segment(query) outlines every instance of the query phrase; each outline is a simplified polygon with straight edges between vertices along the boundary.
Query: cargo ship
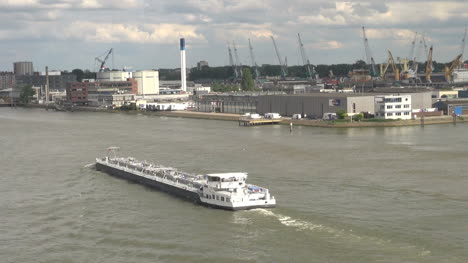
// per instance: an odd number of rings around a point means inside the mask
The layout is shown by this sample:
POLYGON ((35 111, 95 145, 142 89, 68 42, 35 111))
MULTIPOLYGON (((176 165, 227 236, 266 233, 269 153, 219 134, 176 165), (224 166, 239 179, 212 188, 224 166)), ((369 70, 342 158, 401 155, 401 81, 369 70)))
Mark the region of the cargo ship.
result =
POLYGON ((258 208, 272 208, 276 206, 276 201, 267 188, 262 187, 246 183, 247 173, 238 172, 232 173, 217 173, 200 175, 183 172, 173 168, 137 160, 131 157, 116 157, 115 152, 119 147, 109 147, 108 151, 114 152, 114 156, 108 156, 101 158, 96 158, 95 166, 96 170, 105 172, 113 176, 125 179, 163 191, 208 207, 230 210, 244 210, 258 208))

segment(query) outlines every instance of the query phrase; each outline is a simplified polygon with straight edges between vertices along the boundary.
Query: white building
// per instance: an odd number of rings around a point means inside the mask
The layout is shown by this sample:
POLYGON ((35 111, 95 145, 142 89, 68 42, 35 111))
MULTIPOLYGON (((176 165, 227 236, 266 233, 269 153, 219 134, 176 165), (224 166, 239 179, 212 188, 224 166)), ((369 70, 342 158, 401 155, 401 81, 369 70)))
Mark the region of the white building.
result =
POLYGON ((159 72, 155 70, 145 70, 143 71, 137 71, 133 73, 133 78, 137 81, 138 85, 138 93, 139 95, 143 95, 158 94, 159 92, 159 72))
POLYGON ((97 72, 96 81, 100 82, 103 81, 125 81, 129 78, 132 78, 132 72, 118 71, 105 71, 101 72, 97 72))
POLYGON ((383 95, 379 96, 375 96, 375 118, 384 119, 411 119, 412 106, 411 101, 411 95, 383 95))

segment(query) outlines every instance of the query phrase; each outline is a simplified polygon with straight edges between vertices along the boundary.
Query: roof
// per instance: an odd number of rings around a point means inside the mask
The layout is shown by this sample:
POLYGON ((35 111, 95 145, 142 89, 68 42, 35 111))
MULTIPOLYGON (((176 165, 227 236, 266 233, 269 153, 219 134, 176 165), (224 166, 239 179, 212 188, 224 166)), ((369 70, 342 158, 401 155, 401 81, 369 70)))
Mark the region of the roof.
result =
POLYGON ((226 178, 237 177, 247 177, 247 173, 237 172, 233 172, 235 173, 223 173, 207 174, 207 176, 212 177, 226 178))

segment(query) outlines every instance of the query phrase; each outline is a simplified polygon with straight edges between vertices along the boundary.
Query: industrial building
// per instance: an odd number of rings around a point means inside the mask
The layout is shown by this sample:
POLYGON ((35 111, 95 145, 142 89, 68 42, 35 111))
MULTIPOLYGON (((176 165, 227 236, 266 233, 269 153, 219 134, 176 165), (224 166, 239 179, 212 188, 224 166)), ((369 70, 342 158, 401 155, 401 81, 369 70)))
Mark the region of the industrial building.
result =
POLYGON ((411 119, 412 115, 411 114, 412 110, 411 99, 411 95, 382 95, 378 96, 375 96, 375 118, 384 119, 411 119))
POLYGON ((138 94, 141 95, 151 95, 158 94, 159 92, 159 72, 155 70, 144 70, 142 71, 137 71, 133 73, 133 78, 137 81, 138 85, 138 94))
POLYGON ((34 75, 33 64, 32 62, 14 62, 13 65, 14 70, 14 74, 17 76, 30 75, 34 75))
POLYGON ((121 71, 115 71, 105 71, 97 72, 96 82, 123 82, 128 81, 132 79, 136 80, 138 85, 137 91, 139 95, 153 95, 159 93, 159 72, 155 70, 145 70, 133 72, 121 71))
POLYGON ((113 81, 91 82, 72 82, 68 83, 67 92, 67 101, 77 104, 82 105, 99 106, 103 104, 108 105, 120 106, 122 101, 127 101, 130 95, 136 95, 138 92, 138 85, 135 79, 129 79, 125 81, 113 81), (129 95, 127 96, 114 96, 112 95, 129 95), (115 98, 116 103, 113 102, 115 98))
POLYGON ((15 84, 15 76, 13 72, 0 72, 0 90, 5 89, 13 88, 15 84))
MULTIPOLYGON (((49 90, 65 91, 67 87, 67 82, 76 82, 77 76, 73 74, 55 74, 48 76, 49 80, 49 90)), ((19 86, 31 85, 32 86, 42 87, 46 85, 46 76, 38 73, 34 73, 33 75, 17 75, 15 78, 15 83, 19 86)))
POLYGON ((344 93, 307 93, 309 94, 291 95, 268 95, 258 96, 257 113, 262 114, 269 112, 276 112, 284 116, 291 116, 294 114, 299 114, 313 118, 321 118, 326 113, 334 113, 340 110, 350 113, 354 113, 367 112, 374 115, 374 94, 358 94, 354 93, 350 94, 344 93))
POLYGON ((100 82, 111 81, 125 81, 130 78, 132 78, 132 72, 120 71, 101 71, 96 73, 96 81, 100 82))
POLYGON ((202 60, 202 61, 197 62, 197 69, 200 70, 204 67, 209 67, 209 63, 206 61, 202 60))
POLYGON ((196 111, 205 112, 215 112, 230 113, 241 114, 251 112, 256 112, 258 99, 258 94, 208 94, 204 95, 193 96, 194 103, 194 107, 196 111))
MULTIPOLYGON (((272 112, 276 112, 283 116, 291 116, 298 114, 312 118, 322 118, 325 113, 335 113, 339 110, 343 110, 350 114, 365 112, 373 115, 376 111, 375 106, 375 97, 381 95, 389 96, 393 93, 388 94, 366 93, 317 93, 311 93, 288 95, 283 93, 277 94, 254 93, 248 94, 237 93, 233 94, 228 93, 224 94, 211 94, 195 95, 193 98, 195 105, 195 110, 203 112, 216 112, 241 114, 249 112, 255 112, 261 114, 272 112)), ((408 111, 409 113, 413 109, 423 110, 432 108, 431 92, 416 92, 414 93, 405 93, 401 95, 411 97, 411 105, 408 111)), ((398 93, 393 96, 400 96, 398 93)))

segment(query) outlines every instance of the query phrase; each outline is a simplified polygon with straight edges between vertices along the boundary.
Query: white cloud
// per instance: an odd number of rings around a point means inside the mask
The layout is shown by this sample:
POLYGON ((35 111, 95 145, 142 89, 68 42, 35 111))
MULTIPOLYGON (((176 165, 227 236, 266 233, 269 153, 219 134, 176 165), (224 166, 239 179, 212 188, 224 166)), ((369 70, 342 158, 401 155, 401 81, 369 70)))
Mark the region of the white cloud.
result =
POLYGON ((332 40, 328 41, 323 41, 317 42, 310 44, 306 45, 307 49, 308 48, 323 50, 327 50, 338 49, 343 47, 343 43, 340 42, 335 40, 332 40))
POLYGON ((205 38, 200 34, 196 32, 196 27, 191 25, 169 24, 145 24, 141 25, 133 24, 103 24, 88 22, 73 22, 66 31, 64 38, 82 39, 86 41, 93 42, 109 43, 116 42, 141 43, 139 44, 152 43, 157 43, 161 44, 174 43, 180 37, 189 38, 192 42, 205 41, 205 38))

